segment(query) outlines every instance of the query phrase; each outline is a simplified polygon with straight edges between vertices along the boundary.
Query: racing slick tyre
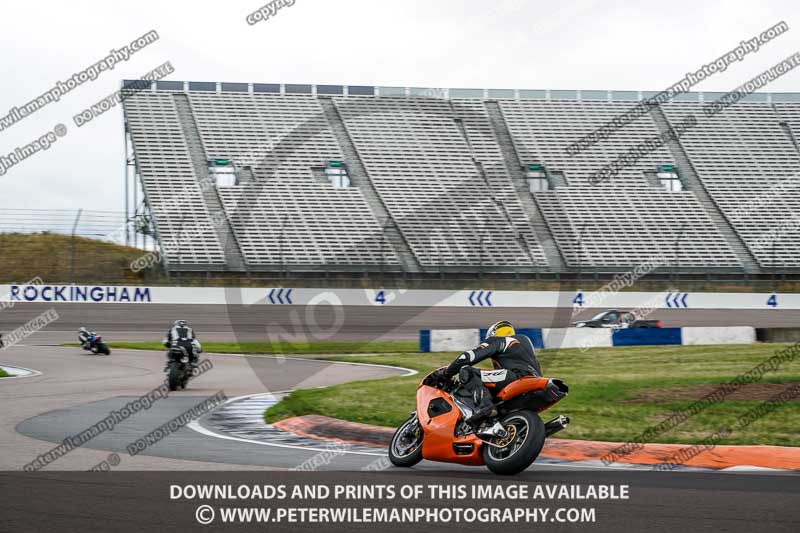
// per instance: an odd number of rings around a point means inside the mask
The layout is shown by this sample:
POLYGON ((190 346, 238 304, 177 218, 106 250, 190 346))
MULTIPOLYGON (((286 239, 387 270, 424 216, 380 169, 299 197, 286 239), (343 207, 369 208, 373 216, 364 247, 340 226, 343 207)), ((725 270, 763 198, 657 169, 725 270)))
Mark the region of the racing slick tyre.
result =
POLYGON ((389 448, 389 457, 392 464, 398 467, 411 467, 422 461, 422 447, 423 433, 418 421, 416 414, 413 414, 397 429, 392 438, 389 448))
POLYGON ((168 386, 170 391, 176 391, 180 384, 180 378, 179 373, 180 373, 178 365, 173 364, 170 367, 168 375, 168 386))
POLYGON ((110 355, 111 353, 110 349, 106 346, 102 346, 104 347, 100 348, 100 353, 104 354, 105 355, 110 355))
POLYGON ((482 447, 484 460, 488 469, 492 472, 499 475, 514 475, 523 471, 535 461, 544 445, 546 434, 544 425, 538 414, 525 410, 521 410, 508 414, 499 420, 509 434, 504 438, 497 437, 492 440, 492 444, 485 443, 482 447))

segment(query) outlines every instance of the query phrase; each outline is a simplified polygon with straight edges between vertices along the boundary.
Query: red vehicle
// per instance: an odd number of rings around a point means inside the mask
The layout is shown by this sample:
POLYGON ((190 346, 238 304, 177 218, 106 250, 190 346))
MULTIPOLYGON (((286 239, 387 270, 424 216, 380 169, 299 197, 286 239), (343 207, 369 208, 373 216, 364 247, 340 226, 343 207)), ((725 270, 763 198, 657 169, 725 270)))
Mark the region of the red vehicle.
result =
POLYGON ((477 466, 486 465, 494 474, 513 475, 523 471, 536 460, 547 437, 565 428, 570 420, 561 415, 544 424, 537 413, 552 407, 568 394, 568 386, 559 379, 524 377, 509 384, 493 396, 498 413, 492 420, 476 429, 465 422, 473 411, 453 393, 456 385, 445 376, 441 367, 424 378, 417 391, 417 410, 396 430, 389 447, 389 458, 396 467, 412 467, 423 459, 477 466))

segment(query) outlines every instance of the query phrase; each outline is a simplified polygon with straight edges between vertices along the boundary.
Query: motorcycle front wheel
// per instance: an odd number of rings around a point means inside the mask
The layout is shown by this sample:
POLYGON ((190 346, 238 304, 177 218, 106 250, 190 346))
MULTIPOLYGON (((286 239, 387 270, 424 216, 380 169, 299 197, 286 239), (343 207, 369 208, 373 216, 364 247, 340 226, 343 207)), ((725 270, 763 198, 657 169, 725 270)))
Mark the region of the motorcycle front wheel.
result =
POLYGON ((483 457, 487 467, 492 472, 499 475, 514 475, 523 471, 535 461, 544 445, 546 434, 544 425, 538 414, 525 410, 510 413, 500 420, 508 435, 504 438, 495 437, 491 443, 483 443, 483 457))
POLYGON ((422 448, 423 432, 416 415, 417 414, 413 414, 397 429, 392 438, 389 448, 389 458, 393 465, 400 467, 411 467, 422 461, 422 448))

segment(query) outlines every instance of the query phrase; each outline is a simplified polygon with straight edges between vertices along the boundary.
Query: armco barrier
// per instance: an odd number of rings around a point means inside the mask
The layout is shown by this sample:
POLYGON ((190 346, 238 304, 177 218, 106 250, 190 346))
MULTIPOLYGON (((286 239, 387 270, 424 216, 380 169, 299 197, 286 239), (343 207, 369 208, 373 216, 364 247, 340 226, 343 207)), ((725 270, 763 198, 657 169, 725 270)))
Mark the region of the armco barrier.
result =
POLYGON ((431 330, 430 339, 431 347, 432 351, 443 352, 460 352, 478 345, 480 341, 479 332, 477 329, 460 329, 458 330, 431 330))
POLYGON ((450 329, 446 330, 420 330, 420 352, 461 352, 473 348, 479 344, 481 338, 478 329, 450 329))
MULTIPOLYGON (((608 328, 525 328, 517 329, 518 333, 526 335, 533 341, 535 348, 561 349, 570 348, 590 349, 599 347, 661 345, 744 344, 756 342, 755 328, 747 326, 727 327, 655 328, 612 329, 608 328)), ((486 334, 486 330, 465 329, 461 330, 420 330, 420 352, 459 352, 474 348, 486 334)))
POLYGON ((682 328, 682 344, 687 345, 728 344, 749 344, 756 341, 755 328, 748 326, 735 326, 731 327, 686 327, 682 328))
POLYGON ((605 328, 544 328, 542 331, 544 339, 544 347, 556 349, 563 348, 585 348, 612 347, 612 333, 611 329, 605 328))
POLYGON ((654 345, 678 345, 682 344, 682 328, 635 328, 631 329, 623 329, 615 330, 612 335, 612 340, 613 346, 654 345))
POLYGON ((432 351, 430 341, 431 334, 431 330, 420 330, 419 343, 419 351, 423 353, 428 353, 432 351))

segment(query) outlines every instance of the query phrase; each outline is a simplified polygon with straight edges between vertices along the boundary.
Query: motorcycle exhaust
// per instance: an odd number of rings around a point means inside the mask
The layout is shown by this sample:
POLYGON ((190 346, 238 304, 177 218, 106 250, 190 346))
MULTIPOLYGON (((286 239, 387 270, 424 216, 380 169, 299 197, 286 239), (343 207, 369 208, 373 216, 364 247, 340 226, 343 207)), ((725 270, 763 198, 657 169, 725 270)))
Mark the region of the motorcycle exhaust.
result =
POLYGON ((548 437, 566 428, 570 421, 570 419, 564 415, 560 415, 555 418, 545 423, 545 428, 546 436, 548 437))

